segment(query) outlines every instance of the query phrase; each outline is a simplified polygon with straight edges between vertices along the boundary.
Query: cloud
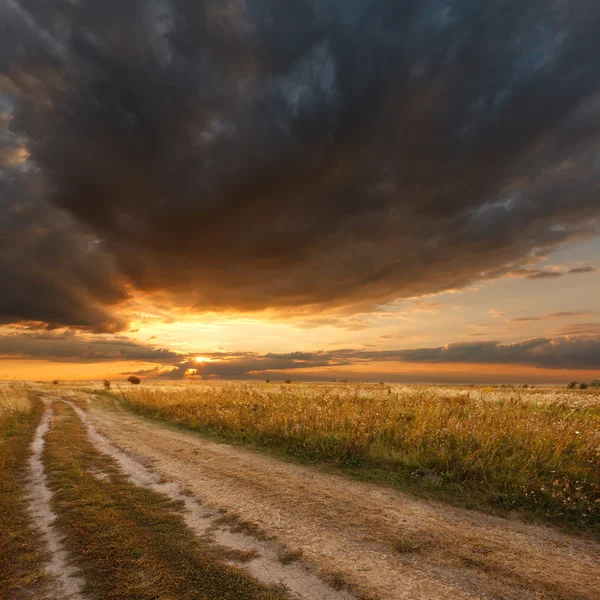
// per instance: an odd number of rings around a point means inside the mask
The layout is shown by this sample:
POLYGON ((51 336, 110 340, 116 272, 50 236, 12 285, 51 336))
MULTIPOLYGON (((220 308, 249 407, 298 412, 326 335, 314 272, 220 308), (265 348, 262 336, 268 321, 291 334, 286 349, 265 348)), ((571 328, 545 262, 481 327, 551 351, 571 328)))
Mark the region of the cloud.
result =
MULTIPOLYGON (((39 171, 10 163, 2 165, 0 161, 0 323, 37 323, 41 326, 58 327, 64 325, 97 332, 116 332, 126 327, 125 320, 112 308, 129 297, 125 283, 118 274, 115 257, 101 249, 98 241, 90 229, 77 224, 67 213, 52 206, 44 199, 48 189, 39 171)), ((2 122, 0 118, 0 141, 3 137, 2 122)), ((7 143, 17 143, 8 136, 7 143)))
POLYGON ((429 348, 401 351, 395 354, 395 359, 409 362, 448 363, 503 364, 514 364, 545 368, 590 369, 600 368, 600 337, 595 336, 535 338, 512 344, 502 344, 498 342, 475 342, 450 344, 440 348, 429 348))
MULTIPOLYGON (((0 6, 0 105, 2 116, 0 247, 1 316, 5 322, 36 321, 100 331, 123 329, 126 325, 118 310, 130 293, 167 291, 173 303, 194 310, 245 310, 366 306, 462 287, 479 279, 500 276, 529 263, 532 256, 569 240, 599 233, 597 192, 600 112, 600 7, 596 1, 428 0, 420 1, 344 0, 316 3, 303 0, 283 4, 278 0, 168 0, 144 3, 134 0, 55 2, 15 0, 0 6)), ((540 271, 525 275, 534 279, 560 276, 540 271)))
MULTIPOLYGON (((255 353, 223 353, 205 354, 212 362, 197 363, 192 359, 185 360, 166 371, 148 372, 144 375, 175 379, 185 378, 194 368, 194 374, 204 379, 218 378, 235 379, 262 378, 272 376, 287 378, 291 373, 298 378, 314 376, 313 369, 320 369, 321 377, 328 378, 328 374, 342 367, 349 376, 368 378, 368 373, 359 370, 353 373, 352 369, 369 365, 373 371, 383 371, 381 363, 407 363, 415 365, 447 364, 512 365, 551 369, 600 369, 600 323, 591 334, 590 328, 581 328, 585 335, 546 337, 540 337, 509 344, 492 341, 453 343, 442 347, 405 349, 401 350, 344 349, 327 351, 259 354, 255 353)), ((435 378, 435 370, 428 369, 431 375, 435 378)))
POLYGON ((530 322, 555 319, 588 316, 595 314, 597 314, 593 312, 577 311, 560 311, 538 316, 522 317, 507 319, 507 322, 514 323, 530 322))
POLYGON ((522 318, 517 318, 509 319, 508 322, 516 323, 523 322, 530 322, 542 320, 542 317, 520 317, 522 318))
POLYGON ((550 271, 537 269, 525 268, 521 268, 515 270, 508 273, 509 276, 514 277, 525 278, 530 280, 547 279, 554 279, 559 277, 563 277, 565 274, 563 271, 557 270, 550 271))
POLYGON ((439 364, 515 365, 555 369, 600 369, 600 323, 585 323, 565 327, 553 337, 538 337, 510 344, 490 341, 454 343, 441 347, 392 350, 378 350, 374 347, 313 351, 300 351, 284 353, 224 352, 201 353, 206 362, 196 362, 197 353, 180 354, 160 347, 141 344, 123 336, 93 336, 70 332, 34 332, 0 335, 0 358, 41 359, 60 362, 112 362, 137 361, 156 364, 155 368, 142 370, 138 373, 146 377, 181 379, 189 376, 192 369, 196 376, 204 378, 242 379, 272 376, 287 378, 290 371, 300 378, 318 368, 326 379, 329 372, 341 369, 348 373, 358 375, 365 365, 381 370, 384 363, 439 364))
POLYGON ((540 279, 550 279, 560 277, 562 277, 564 274, 560 272, 550 271, 540 271, 527 276, 527 279, 533 279, 531 280, 540 279))
POLYGON ((509 272, 508 275, 512 277, 521 277, 532 280, 545 279, 554 279, 565 275, 590 273, 595 272, 594 268, 587 266, 583 267, 578 267, 565 270, 557 267, 553 270, 549 270, 526 268, 517 269, 509 272))
POLYGON ((112 336, 108 337, 96 336, 83 336, 70 333, 64 333, 42 332, 43 333, 22 333, 10 335, 0 335, 0 358, 8 358, 41 359, 62 362, 139 361, 165 363, 175 363, 181 361, 181 355, 166 349, 139 344, 127 338, 112 336))
POLYGON ((587 335, 591 336, 600 335, 600 323, 596 322, 590 322, 588 323, 581 323, 562 326, 554 332, 557 335, 574 336, 587 335))

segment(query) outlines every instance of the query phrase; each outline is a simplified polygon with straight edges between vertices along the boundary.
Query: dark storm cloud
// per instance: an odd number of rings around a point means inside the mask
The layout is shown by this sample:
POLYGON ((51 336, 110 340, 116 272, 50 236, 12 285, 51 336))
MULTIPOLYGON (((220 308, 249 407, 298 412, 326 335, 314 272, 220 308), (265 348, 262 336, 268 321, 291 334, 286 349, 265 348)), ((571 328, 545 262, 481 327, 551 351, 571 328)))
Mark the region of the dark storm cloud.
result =
POLYGON ((18 335, 0 335, 0 358, 7 358, 42 359, 61 362, 139 361, 150 362, 158 362, 167 364, 179 362, 181 356, 169 350, 139 344, 132 340, 116 336, 108 338, 75 335, 71 333, 55 334, 51 332, 41 333, 22 333, 18 335))
POLYGON ((463 286, 473 280, 502 275, 566 240, 597 233, 600 135, 600 7, 595 0, 488 0, 314 0, 103 0, 66 1, 14 0, 0 6, 0 73, 10 148, 0 150, 8 175, 3 175, 2 243, 13 250, 0 266, 5 320, 37 320, 106 330, 121 327, 109 309, 125 296, 120 281, 142 290, 166 289, 189 307, 250 309, 375 303, 463 286), (21 218, 13 216, 20 203, 12 190, 30 179, 23 166, 13 165, 25 148, 39 184, 21 218))
POLYGON ((111 312, 110 307, 125 299, 127 294, 116 272, 116 262, 114 257, 100 249, 97 239, 88 229, 76 224, 69 215, 46 202, 47 187, 38 169, 24 160, 23 141, 9 131, 10 116, 0 103, 0 324, 26 322, 42 324, 48 327, 68 326, 99 332, 117 331, 125 326, 123 319, 111 312))

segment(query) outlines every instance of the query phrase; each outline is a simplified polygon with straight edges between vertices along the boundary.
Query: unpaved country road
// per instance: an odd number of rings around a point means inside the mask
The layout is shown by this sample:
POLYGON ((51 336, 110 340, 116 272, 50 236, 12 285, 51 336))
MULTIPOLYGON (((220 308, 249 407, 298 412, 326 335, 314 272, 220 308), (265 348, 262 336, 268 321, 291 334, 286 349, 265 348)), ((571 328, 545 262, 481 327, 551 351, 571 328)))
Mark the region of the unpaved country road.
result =
POLYGON ((304 558, 326 572, 340 574, 358 590, 381 599, 441 600, 452 599, 526 600, 531 599, 598 600, 600 596, 600 545, 553 529, 494 517, 408 496, 373 484, 357 482, 307 467, 290 464, 246 449, 206 441, 190 433, 180 432, 128 414, 104 409, 95 404, 89 404, 89 415, 96 428, 120 448, 150 464, 166 479, 178 482, 194 493, 207 507, 224 508, 255 524, 293 550, 301 548, 304 558), (393 547, 404 540, 417 545, 418 551, 399 552, 393 547))

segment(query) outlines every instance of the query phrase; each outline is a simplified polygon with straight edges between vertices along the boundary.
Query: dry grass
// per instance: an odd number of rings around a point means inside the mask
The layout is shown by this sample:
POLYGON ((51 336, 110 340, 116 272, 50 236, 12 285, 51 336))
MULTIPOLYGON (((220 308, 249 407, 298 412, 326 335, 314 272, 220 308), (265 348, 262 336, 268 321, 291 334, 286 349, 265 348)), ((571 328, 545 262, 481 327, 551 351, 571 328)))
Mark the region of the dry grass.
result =
POLYGON ((32 407, 32 403, 30 395, 30 390, 23 384, 0 384, 0 422, 17 414, 21 414, 28 413, 32 407))
POLYGON ((147 385, 128 390, 122 404, 139 414, 166 421, 206 434, 259 447, 269 447, 302 461, 336 465, 355 475, 389 483, 473 507, 507 510, 517 509, 557 523, 568 523, 600 534, 600 393, 592 391, 457 388, 366 385, 313 385, 209 384, 205 385, 147 385))
POLYGON ((42 414, 41 402, 31 400, 27 389, 23 386, 3 385, 0 389, 0 598, 20 598, 41 596, 47 580, 44 574, 44 554, 41 549, 43 545, 39 535, 34 528, 27 506, 27 496, 25 475, 30 449, 36 426, 42 414))
POLYGON ((198 539, 186 526, 182 514, 183 505, 152 491, 135 486, 118 469, 112 459, 98 452, 88 441, 83 427, 71 408, 61 403, 55 403, 55 416, 47 439, 45 463, 53 493, 53 508, 58 517, 56 524, 65 535, 64 543, 86 581, 85 597, 101 600, 154 600, 158 598, 218 600, 285 600, 286 594, 258 583, 223 561, 232 557, 226 550, 198 539))
POLYGON ((238 515, 229 512, 225 509, 220 509, 222 516, 216 519, 214 522, 214 527, 225 526, 235 533, 243 533, 257 540, 264 541, 268 540, 270 538, 255 524, 241 519, 238 515))
POLYGON ((293 563, 301 559, 303 555, 302 549, 298 549, 294 550, 287 550, 280 553, 278 557, 281 563, 285 565, 293 563))
POLYGON ((393 550, 398 553, 403 554, 409 554, 414 553, 419 551, 420 547, 418 543, 411 539, 405 538, 399 538, 393 542, 393 550))

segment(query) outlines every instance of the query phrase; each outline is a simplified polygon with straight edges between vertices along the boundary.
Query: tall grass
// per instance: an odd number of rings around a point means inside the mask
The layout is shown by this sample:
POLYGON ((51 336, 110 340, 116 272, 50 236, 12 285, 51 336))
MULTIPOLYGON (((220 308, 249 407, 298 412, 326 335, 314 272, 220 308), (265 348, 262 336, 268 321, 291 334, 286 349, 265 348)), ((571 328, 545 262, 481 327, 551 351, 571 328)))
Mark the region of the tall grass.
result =
POLYGON ((195 386, 146 386, 128 391, 124 402, 132 411, 226 439, 275 448, 302 461, 334 464, 358 474, 405 487, 416 488, 466 504, 507 509, 524 509, 553 521, 568 522, 600 533, 600 394, 572 391, 380 386, 215 384, 195 386))
POLYGON ((4 420, 18 413, 26 413, 30 411, 32 407, 29 389, 23 384, 0 384, 0 423, 4 420))

